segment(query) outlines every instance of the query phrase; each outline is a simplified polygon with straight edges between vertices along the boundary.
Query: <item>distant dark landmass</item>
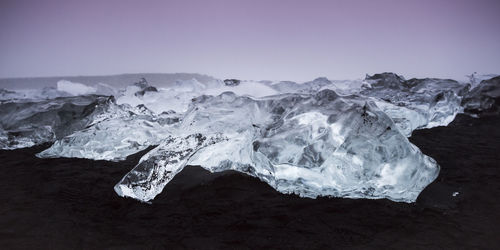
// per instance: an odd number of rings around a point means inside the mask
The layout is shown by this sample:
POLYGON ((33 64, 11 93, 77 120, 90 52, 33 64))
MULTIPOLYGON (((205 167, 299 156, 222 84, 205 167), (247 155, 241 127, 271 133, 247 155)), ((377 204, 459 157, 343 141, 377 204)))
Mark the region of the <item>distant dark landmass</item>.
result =
POLYGON ((133 74, 124 74, 100 76, 68 76, 46 77, 20 78, 8 78, 0 79, 0 88, 9 89, 28 89, 32 88, 55 87, 57 82, 64 79, 72 82, 76 82, 88 85, 93 86, 99 83, 104 83, 116 87, 125 87, 134 84, 138 79, 145 78, 152 85, 159 87, 172 84, 179 80, 183 81, 188 80, 195 79, 198 81, 203 83, 215 80, 215 78, 207 75, 192 73, 135 73, 133 74))

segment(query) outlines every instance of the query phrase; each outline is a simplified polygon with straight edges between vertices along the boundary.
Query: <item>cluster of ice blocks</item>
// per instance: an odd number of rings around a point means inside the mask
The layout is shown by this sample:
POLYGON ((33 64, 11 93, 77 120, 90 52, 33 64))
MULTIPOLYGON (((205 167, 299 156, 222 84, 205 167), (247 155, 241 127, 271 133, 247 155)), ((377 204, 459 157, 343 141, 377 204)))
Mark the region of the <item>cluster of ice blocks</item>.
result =
POLYGON ((117 161, 155 145, 115 187, 117 194, 144 201, 151 201, 179 171, 188 165, 199 165, 213 172, 233 169, 256 177, 283 193, 294 193, 304 197, 330 196, 356 198, 386 198, 396 201, 413 202, 424 188, 438 176, 439 166, 433 159, 425 155, 407 139, 415 129, 446 126, 461 112, 477 115, 498 111, 500 77, 489 78, 474 86, 447 79, 406 79, 393 73, 381 73, 356 81, 331 81, 325 78, 319 78, 307 83, 227 80, 202 83, 195 80, 178 82, 168 87, 158 88, 149 85, 145 79, 122 90, 107 85, 91 86, 63 81, 59 82, 56 89, 41 90, 51 94, 43 98, 44 93, 0 91, 0 149, 11 149, 27 147, 44 143, 53 143, 51 147, 38 154, 39 157, 70 157, 117 161))

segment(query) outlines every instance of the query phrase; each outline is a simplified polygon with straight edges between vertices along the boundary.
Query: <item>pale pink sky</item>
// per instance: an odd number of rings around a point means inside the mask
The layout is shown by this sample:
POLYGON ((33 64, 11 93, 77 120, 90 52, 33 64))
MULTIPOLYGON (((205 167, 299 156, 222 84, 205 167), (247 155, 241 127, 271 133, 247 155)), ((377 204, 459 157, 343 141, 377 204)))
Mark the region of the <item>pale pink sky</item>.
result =
POLYGON ((209 74, 219 78, 232 77, 247 79, 294 80, 302 81, 324 76, 334 79, 363 78, 365 73, 391 71, 410 77, 421 76, 462 78, 473 71, 485 73, 500 73, 500 0, 321 0, 207 0, 151 1, 127 0, 87 0, 83 1, 61 0, 1 0, 0 5, 0 77, 87 75, 150 72, 184 72, 209 74))

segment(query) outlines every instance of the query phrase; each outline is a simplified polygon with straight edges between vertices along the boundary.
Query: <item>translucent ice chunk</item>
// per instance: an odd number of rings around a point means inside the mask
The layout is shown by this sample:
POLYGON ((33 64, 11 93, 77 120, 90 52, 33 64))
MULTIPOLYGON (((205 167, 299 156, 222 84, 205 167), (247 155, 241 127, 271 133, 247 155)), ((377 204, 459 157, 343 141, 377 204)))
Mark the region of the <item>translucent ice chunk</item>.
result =
POLYGON ((105 112, 105 108, 111 100, 109 97, 91 95, 89 96, 63 97, 41 101, 35 101, 9 102, 0 104, 0 145, 1 149, 11 149, 28 147, 48 142, 52 142, 67 135, 84 128, 92 121, 94 115, 105 112))
POLYGON ((224 139, 220 136, 206 137, 200 134, 195 134, 185 137, 169 137, 159 146, 142 157, 138 165, 124 177, 114 188, 117 193, 121 196, 133 197, 144 201, 148 201, 152 199, 161 192, 167 183, 186 166, 188 159, 200 149, 208 145, 216 143, 224 139))
POLYGON ((486 113, 500 113, 500 76, 497 76, 490 79, 481 81, 477 87, 471 90, 466 96, 462 102, 462 104, 466 113, 472 114, 476 115, 486 113))
POLYGON ((155 114, 142 105, 134 108, 127 105, 117 105, 111 102, 108 107, 108 112, 94 116, 92 123, 85 128, 58 140, 49 148, 37 155, 42 158, 57 157, 64 157, 85 158, 99 160, 107 160, 116 161, 125 159, 127 156, 143 150, 152 145, 157 145, 171 133, 169 129, 170 124, 180 121, 176 113, 166 113, 158 115, 155 114))
POLYGON ((204 96, 196 99, 175 130, 172 137, 167 138, 160 147, 144 156, 139 164, 114 188, 119 194, 144 201, 152 200, 184 165, 199 165, 211 171, 237 170, 259 178, 282 193, 295 193, 303 197, 330 196, 361 198, 387 198, 392 200, 410 202, 414 201, 422 189, 436 178, 439 168, 434 160, 424 155, 401 134, 392 120, 373 103, 354 96, 340 97, 332 90, 326 90, 313 94, 293 94, 274 96, 258 99, 237 96, 232 93, 224 93, 216 97, 204 96), (201 143, 196 137, 211 138, 208 144, 201 143))
POLYGON ((367 84, 360 93, 362 95, 375 98, 378 106, 391 117, 406 136, 410 136, 413 130, 423 128, 429 128, 439 126, 445 126, 454 120, 455 116, 462 111, 461 102, 462 98, 467 91, 469 86, 453 80, 445 79, 435 79, 431 78, 406 80, 402 77, 392 73, 383 73, 372 76, 368 76, 365 80, 367 84))

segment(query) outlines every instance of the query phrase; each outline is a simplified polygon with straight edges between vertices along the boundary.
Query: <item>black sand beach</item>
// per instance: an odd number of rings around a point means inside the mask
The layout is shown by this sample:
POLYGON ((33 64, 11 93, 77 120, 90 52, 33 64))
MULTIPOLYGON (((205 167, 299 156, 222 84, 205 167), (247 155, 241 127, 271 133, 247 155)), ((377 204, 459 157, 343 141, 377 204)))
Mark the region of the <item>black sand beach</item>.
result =
POLYGON ((449 126, 416 131, 410 140, 442 166, 438 179, 424 190, 415 204, 397 203, 386 200, 360 200, 333 198, 304 199, 291 195, 282 195, 258 180, 235 172, 211 174, 199 167, 188 167, 176 177, 150 205, 119 197, 113 192, 113 187, 136 163, 142 154, 135 155, 120 163, 73 159, 38 159, 33 155, 49 145, 25 149, 0 152, 0 249, 7 249, 214 249, 267 249, 271 248, 314 249, 370 248, 389 249, 499 249, 500 242, 500 115, 476 119, 461 115, 449 126))

